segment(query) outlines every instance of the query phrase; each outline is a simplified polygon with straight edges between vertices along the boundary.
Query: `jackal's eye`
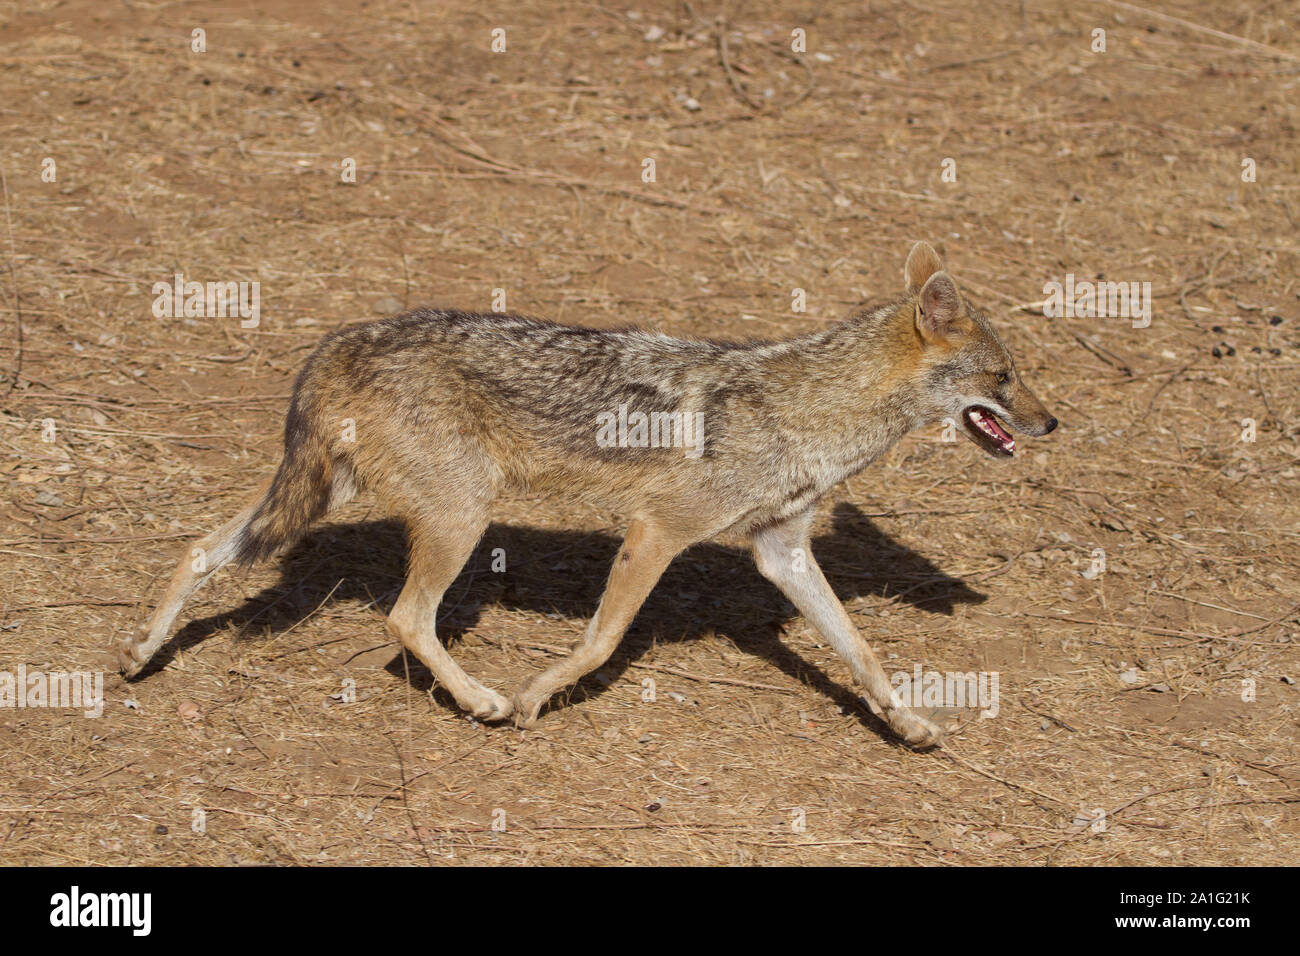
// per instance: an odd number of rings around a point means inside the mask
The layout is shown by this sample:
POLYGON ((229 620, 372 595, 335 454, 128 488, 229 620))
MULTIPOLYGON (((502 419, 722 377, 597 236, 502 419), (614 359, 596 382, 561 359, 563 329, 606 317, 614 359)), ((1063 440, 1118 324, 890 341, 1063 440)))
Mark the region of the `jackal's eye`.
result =
POLYGON ((1007 372, 997 373, 996 380, 999 385, 1005 385, 1009 383, 1011 378, 1010 373, 1007 372))

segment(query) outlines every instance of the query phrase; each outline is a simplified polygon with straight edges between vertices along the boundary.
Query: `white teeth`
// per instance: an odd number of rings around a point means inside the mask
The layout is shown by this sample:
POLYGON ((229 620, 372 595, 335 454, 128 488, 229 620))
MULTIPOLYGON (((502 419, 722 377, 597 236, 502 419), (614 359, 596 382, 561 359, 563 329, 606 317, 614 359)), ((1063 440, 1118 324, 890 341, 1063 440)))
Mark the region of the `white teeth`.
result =
POLYGON ((969 419, 986 434, 995 440, 1003 450, 1014 451, 1015 445, 1014 439, 1004 439, 993 429, 991 425, 983 415, 974 409, 969 409, 968 414, 969 419))

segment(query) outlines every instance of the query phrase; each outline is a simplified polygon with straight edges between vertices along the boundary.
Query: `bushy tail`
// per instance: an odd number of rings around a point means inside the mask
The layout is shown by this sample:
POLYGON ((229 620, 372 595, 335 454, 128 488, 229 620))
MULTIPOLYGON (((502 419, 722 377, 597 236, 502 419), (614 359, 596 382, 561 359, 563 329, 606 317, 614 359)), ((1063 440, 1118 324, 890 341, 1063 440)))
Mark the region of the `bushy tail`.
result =
POLYGON ((266 494, 242 530, 236 547, 235 561, 242 565, 248 565, 271 556, 299 539, 328 508, 333 480, 333 465, 327 437, 314 427, 310 416, 295 397, 286 419, 284 456, 266 494))
POLYGON ((348 500, 355 491, 349 459, 334 460, 328 434, 313 423, 318 419, 306 411, 298 388, 286 419, 285 454, 273 479, 263 495, 254 497, 237 515, 189 549, 182 558, 149 624, 123 636, 117 646, 122 672, 129 677, 141 672, 169 635, 172 624, 193 592, 217 570, 233 561, 246 565, 270 556, 295 542, 332 504, 348 500), (335 476, 347 478, 335 489, 335 476))

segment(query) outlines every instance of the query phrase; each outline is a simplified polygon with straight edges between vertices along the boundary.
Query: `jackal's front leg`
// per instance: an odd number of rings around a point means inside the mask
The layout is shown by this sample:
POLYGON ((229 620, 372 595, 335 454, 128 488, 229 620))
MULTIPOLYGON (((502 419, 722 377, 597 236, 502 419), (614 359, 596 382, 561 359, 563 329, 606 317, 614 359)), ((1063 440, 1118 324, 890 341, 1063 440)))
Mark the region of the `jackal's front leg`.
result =
POLYGON ((829 585, 812 555, 808 531, 814 513, 809 511, 783 523, 760 531, 754 536, 753 551, 760 572, 780 589, 804 616, 848 663, 857 682, 891 728, 908 744, 919 749, 940 743, 942 732, 937 725, 913 712, 894 697, 888 677, 829 585))

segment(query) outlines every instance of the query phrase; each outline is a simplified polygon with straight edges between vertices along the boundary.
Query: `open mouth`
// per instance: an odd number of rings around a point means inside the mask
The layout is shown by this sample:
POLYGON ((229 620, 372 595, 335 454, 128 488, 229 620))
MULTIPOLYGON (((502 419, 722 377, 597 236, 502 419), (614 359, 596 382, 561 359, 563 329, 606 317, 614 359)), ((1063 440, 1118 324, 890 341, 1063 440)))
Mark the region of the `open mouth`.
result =
POLYGON ((1002 425, 991 410, 983 406, 973 405, 963 411, 962 419, 968 433, 977 446, 994 456, 1013 456, 1015 448, 1015 441, 1002 425))

